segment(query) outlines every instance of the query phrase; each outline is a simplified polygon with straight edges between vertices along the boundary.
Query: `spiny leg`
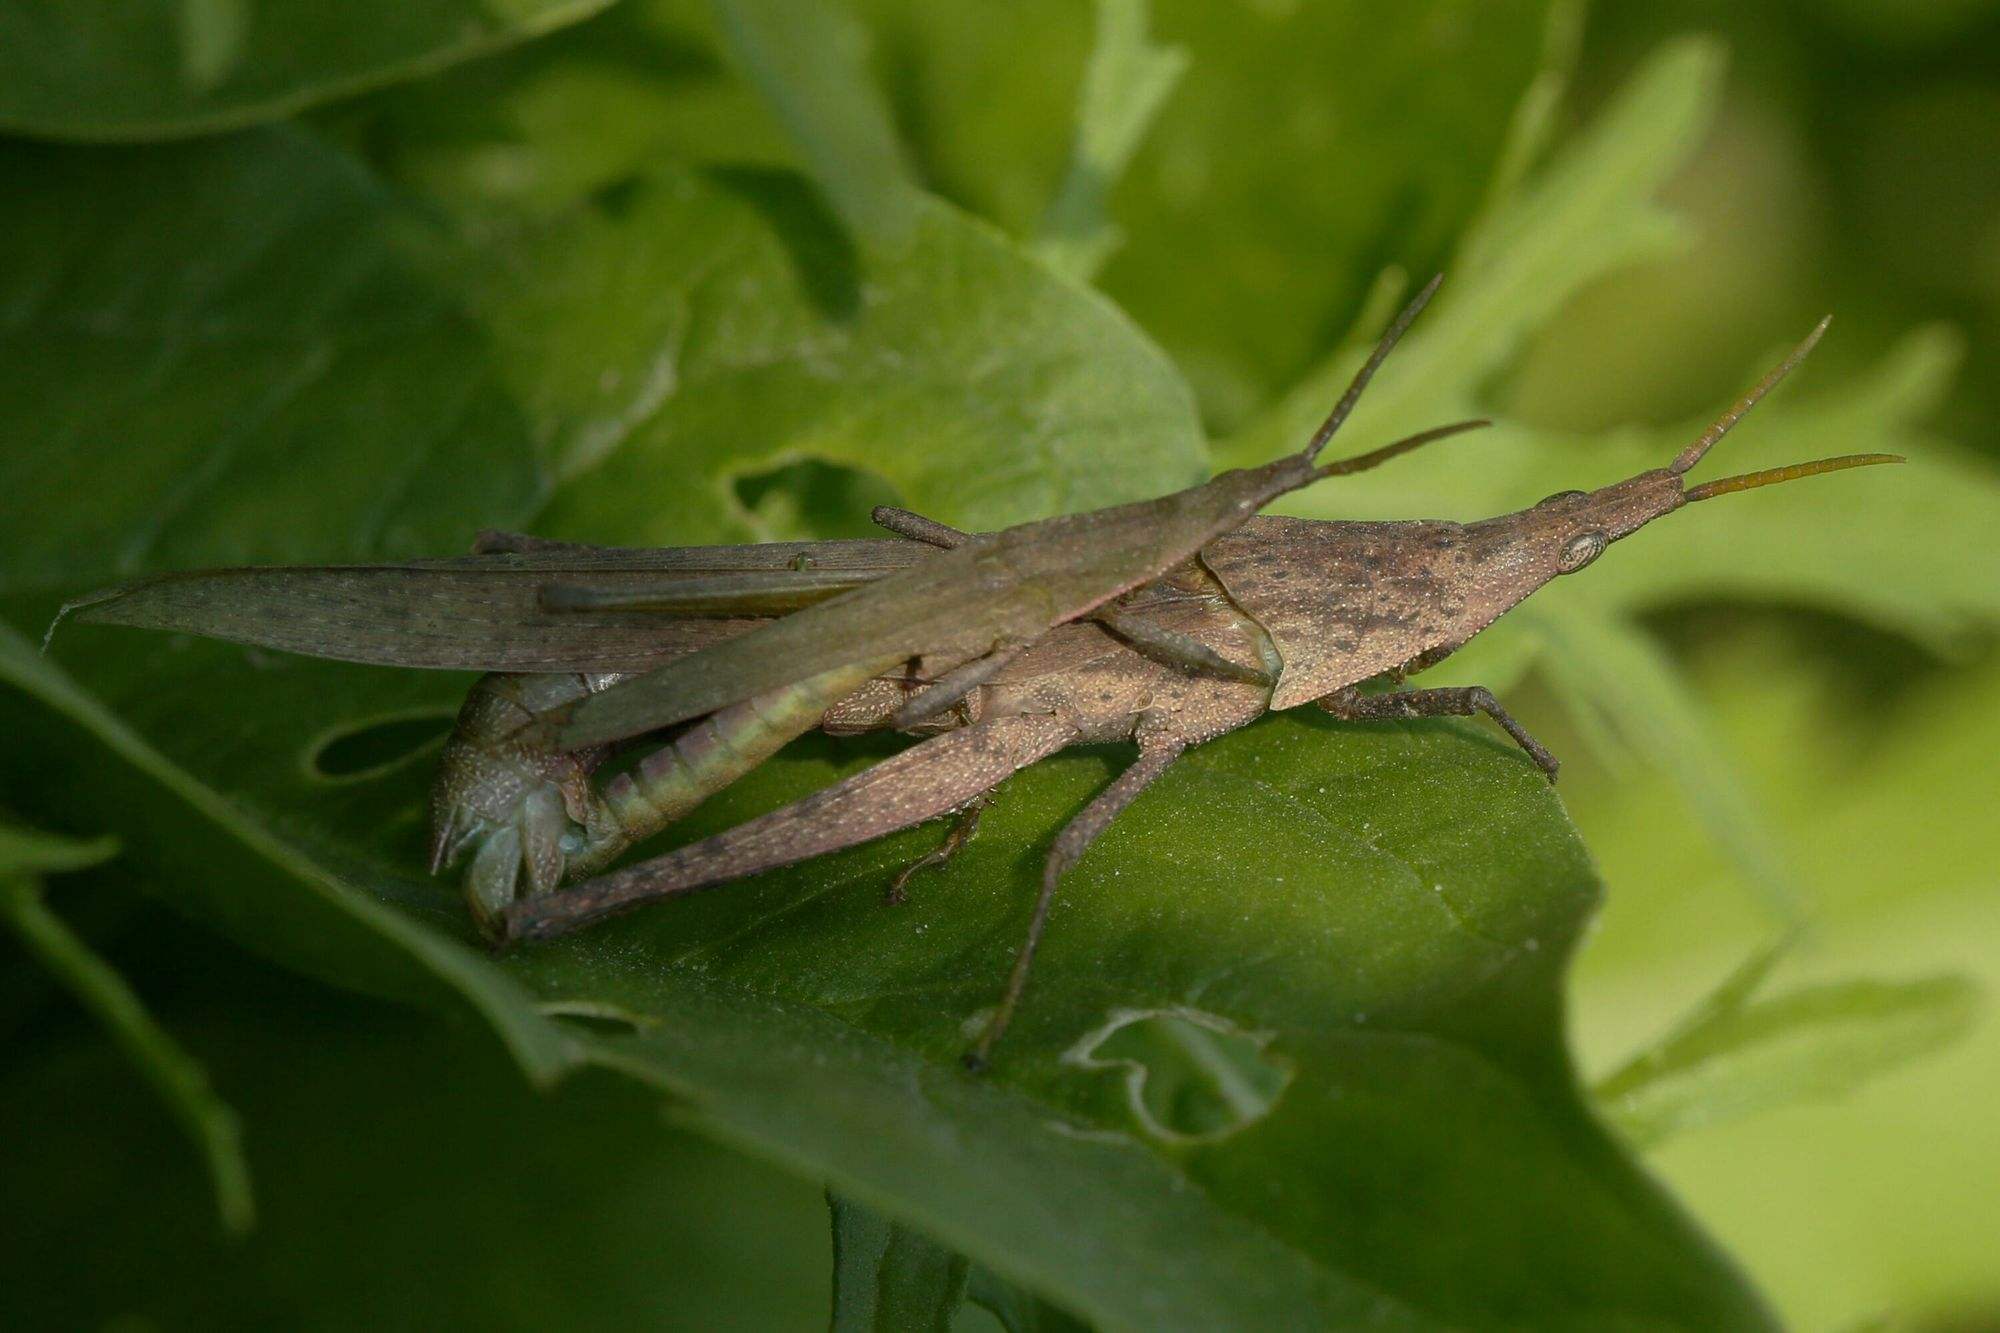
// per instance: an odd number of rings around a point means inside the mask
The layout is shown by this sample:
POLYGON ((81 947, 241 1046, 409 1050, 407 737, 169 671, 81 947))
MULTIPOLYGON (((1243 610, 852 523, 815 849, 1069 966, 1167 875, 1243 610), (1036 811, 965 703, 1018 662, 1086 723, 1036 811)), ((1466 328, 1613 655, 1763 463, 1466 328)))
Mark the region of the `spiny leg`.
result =
POLYGON ((1058 834, 1046 858, 1041 885, 1025 938, 1012 967, 1001 1000, 973 1049, 963 1059, 968 1068, 978 1072, 988 1065, 992 1049, 1004 1033, 1019 1003, 1061 878, 1120 813, 1182 753, 1188 743, 1178 735, 1161 728, 1139 733, 1140 757, 1104 790, 1058 834))
POLYGON ((946 865, 973 837, 984 809, 991 803, 991 795, 988 791, 974 798, 958 811, 944 838, 939 845, 908 864, 894 878, 885 893, 885 901, 891 905, 900 905, 907 901, 906 885, 921 870, 946 865))
POLYGON ((520 900, 505 912, 506 937, 511 940, 558 936, 629 908, 850 847, 949 813, 993 787, 1017 770, 1063 748, 1077 735, 1074 724, 1046 715, 1001 717, 930 738, 832 786, 782 808, 672 852, 553 894, 520 900))
POLYGON ((1412 719, 1441 716, 1471 716, 1483 712, 1500 725, 1544 772, 1550 782, 1555 782, 1560 762, 1505 710, 1489 690, 1481 686, 1416 689, 1369 696, 1350 686, 1318 700, 1319 705, 1333 716, 1346 720, 1412 719))

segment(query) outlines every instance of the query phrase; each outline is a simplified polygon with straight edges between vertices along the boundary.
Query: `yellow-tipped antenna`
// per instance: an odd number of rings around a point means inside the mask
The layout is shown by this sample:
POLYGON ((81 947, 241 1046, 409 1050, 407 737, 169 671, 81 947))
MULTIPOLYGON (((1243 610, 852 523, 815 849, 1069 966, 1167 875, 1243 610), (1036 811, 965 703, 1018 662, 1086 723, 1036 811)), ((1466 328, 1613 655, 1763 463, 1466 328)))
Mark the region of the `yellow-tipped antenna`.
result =
POLYGON ((1819 322, 1814 329, 1787 357, 1675 458, 1666 470, 1677 475, 1687 472, 1772 389, 1780 382, 1811 352, 1830 324, 1832 316, 1828 315, 1819 322))
POLYGON ((1335 407, 1310 440, 1302 454, 1307 461, 1313 460, 1348 417, 1368 383, 1413 321, 1428 303, 1443 281, 1443 273, 1433 277, 1390 325, 1335 407))
POLYGON ((1708 482, 1685 491, 1684 500, 1690 502, 1705 500, 1716 496, 1814 475, 1870 465, 1904 463, 1907 459, 1898 455, 1878 453, 1834 457, 1767 469, 1708 482))

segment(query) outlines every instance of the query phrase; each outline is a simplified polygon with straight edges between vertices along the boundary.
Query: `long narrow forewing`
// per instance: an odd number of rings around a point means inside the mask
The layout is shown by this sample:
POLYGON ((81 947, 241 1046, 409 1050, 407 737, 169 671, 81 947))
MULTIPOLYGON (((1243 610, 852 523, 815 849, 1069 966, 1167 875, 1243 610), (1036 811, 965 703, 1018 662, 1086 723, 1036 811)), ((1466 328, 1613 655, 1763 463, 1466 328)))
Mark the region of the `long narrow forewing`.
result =
POLYGON ((1303 452, 1256 468, 1233 471, 1159 499, 1044 520, 977 537, 904 570, 670 662, 595 695, 573 709, 558 737, 568 749, 636 736, 856 662, 925 656, 944 669, 989 652, 1032 642, 1054 626, 1076 618, 1187 560, 1211 539, 1240 525, 1271 500, 1323 477, 1355 472, 1482 422, 1462 423, 1413 436, 1322 468, 1316 456, 1352 410, 1365 386, 1438 285, 1435 278, 1395 319, 1303 452))
POLYGON ((516 671, 641 670, 747 629, 743 617, 766 617, 832 596, 930 557, 931 549, 908 541, 874 540, 654 549, 556 548, 384 565, 231 568, 159 575, 73 601, 63 614, 85 621, 178 631, 340 660, 426 668, 516 671), (555 588, 634 598, 630 607, 565 607, 555 588), (702 605, 695 620, 671 609, 678 588, 702 605))
POLYGON ((852 662, 921 655, 947 666, 1007 643, 1025 643, 1180 564, 1220 533, 1238 526, 1269 500, 1314 478, 1311 465, 1296 456, 1259 468, 1224 473, 1207 483, 1154 500, 1036 522, 975 538, 896 573, 673 661, 585 700, 569 718, 560 739, 570 749, 620 739, 703 714, 852 662))

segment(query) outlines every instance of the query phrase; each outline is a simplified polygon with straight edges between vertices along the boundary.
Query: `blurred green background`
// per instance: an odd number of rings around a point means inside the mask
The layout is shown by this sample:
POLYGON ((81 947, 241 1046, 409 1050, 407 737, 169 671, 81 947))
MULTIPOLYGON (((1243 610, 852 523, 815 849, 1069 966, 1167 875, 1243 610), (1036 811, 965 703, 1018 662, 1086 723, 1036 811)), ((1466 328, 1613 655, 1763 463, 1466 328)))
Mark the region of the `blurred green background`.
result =
MULTIPOLYGON (((1379 269, 1441 264, 1497 193, 1514 105, 1546 92, 1544 151, 1559 152, 1669 40, 1709 33, 1729 58, 1715 116, 1658 196, 1685 224, 1685 244, 1590 279, 1479 390, 1525 431, 1566 436, 1681 428, 1737 393, 1750 369, 1831 309, 1836 329, 1808 368, 1820 392, 1860 383, 1898 356, 1917 355, 1914 435, 2000 467, 2000 12, 1992 0, 1683 0, 1487 14, 1472 68, 1429 77, 1416 114, 1387 93, 1406 72, 1365 6, 1341 7, 1317 46, 1267 34, 1305 0, 1159 4, 1153 26, 1190 61, 1108 211, 1125 235, 1099 285, 1176 359, 1215 438, 1251 432, 1357 323, 1379 269), (1309 98, 1282 125, 1232 101, 1246 86, 1309 87, 1318 79, 1362 88, 1316 120, 1309 98)), ((61 909, 199 1060, 243 1124, 263 1215, 247 1240, 221 1235, 199 1165, 96 1024, 22 952, 0 954, 1 1248, 21 1327, 812 1327, 826 1318, 831 1254, 821 1188, 685 1131, 652 1095, 594 1073, 547 1095, 530 1090, 480 1032, 318 986, 226 946, 140 898, 118 864, 59 880, 61 909)), ((1514 710, 1566 761, 1561 794, 1610 891, 1569 979, 1571 1038, 1586 1076, 1606 1075, 1700 1001, 1774 930, 1759 855, 1800 898, 1801 939, 1778 964, 1781 983, 1959 974, 2000 995, 2000 663, 1993 618, 1964 613, 1920 634, 1807 597, 1696 586, 1639 607, 1642 631, 1667 647, 1718 768, 1712 788, 1576 707, 1560 669, 1543 659, 1509 693, 1514 710)), ((1645 1158, 1798 1329, 2000 1330, 2000 1027, 1987 1012, 1965 1037, 1855 1087, 1681 1130, 1645 1158)), ((712 76, 693 38, 613 61, 643 28, 624 5, 526 48, 383 91, 344 85, 314 96, 300 123, 399 190, 535 212, 652 153, 764 163, 792 157, 740 79, 712 76), (526 175, 512 139, 555 145, 560 171, 526 175)), ((1036 228, 1063 163, 1092 32, 1089 4, 858 7, 898 131, 931 189, 1021 235, 1036 228)), ((804 463, 744 489, 758 532, 821 531, 878 496, 878 478, 804 463)), ((2000 591, 1997 534, 1908 524, 1887 536, 1983 607, 2000 591)), ((257 7, 192 0, 177 10, 186 51, 234 50, 257 7)), ((59 78, 9 108, 7 126, 38 139, 64 114, 59 78)), ((0 0, 0 35, 20 51, 52 29, 47 9, 0 0)), ((17 156, 13 189, 34 189, 36 160, 17 156)), ((1836 521, 1868 524, 1865 501, 1836 521)))

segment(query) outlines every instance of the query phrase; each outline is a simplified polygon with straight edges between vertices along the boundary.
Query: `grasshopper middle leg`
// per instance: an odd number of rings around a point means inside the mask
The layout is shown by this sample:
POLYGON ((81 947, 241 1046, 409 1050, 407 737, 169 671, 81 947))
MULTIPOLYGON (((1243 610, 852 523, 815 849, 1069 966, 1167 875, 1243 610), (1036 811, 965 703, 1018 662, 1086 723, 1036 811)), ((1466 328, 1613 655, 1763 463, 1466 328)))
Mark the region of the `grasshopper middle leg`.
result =
POLYGON ((1186 749, 1188 740, 1165 728, 1139 731, 1140 756, 1061 830, 1046 856, 1041 883, 1026 936, 1017 954, 1001 999, 972 1050, 965 1057, 965 1065, 976 1072, 985 1068, 995 1045, 1006 1030, 1019 1003, 1061 879, 1118 815, 1186 749))
POLYGON ((947 864, 973 837, 986 806, 992 802, 989 792, 975 797, 959 810, 944 838, 939 845, 908 864, 895 876, 885 893, 885 900, 891 905, 899 905, 907 901, 907 885, 914 876, 923 870, 947 864))

